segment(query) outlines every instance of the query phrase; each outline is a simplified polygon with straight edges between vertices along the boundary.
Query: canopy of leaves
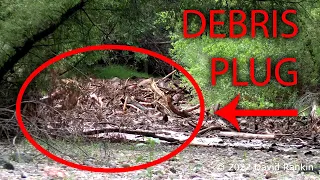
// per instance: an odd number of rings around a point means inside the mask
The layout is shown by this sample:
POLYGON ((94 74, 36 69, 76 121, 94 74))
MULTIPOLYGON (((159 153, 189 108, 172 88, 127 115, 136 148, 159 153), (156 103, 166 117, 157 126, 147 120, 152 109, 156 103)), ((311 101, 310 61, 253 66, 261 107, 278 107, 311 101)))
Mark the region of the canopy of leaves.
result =
MULTIPOLYGON (((243 98, 242 105, 248 107, 260 107, 258 108, 293 106, 299 97, 308 91, 314 91, 320 83, 320 44, 319 40, 320 8, 320 2, 311 0, 307 1, 249 0, 188 0, 178 1, 168 0, 162 1, 132 0, 110 0, 106 1, 96 0, 41 0, 37 1, 21 0, 2 0, 0 4, 0 62, 2 87, 6 90, 10 85, 12 92, 11 98, 15 98, 16 92, 27 76, 38 66, 50 58, 74 48, 98 44, 124 44, 142 47, 170 56, 188 69, 200 85, 209 104, 218 102, 227 103, 236 93, 241 93, 243 98), (194 39, 185 39, 182 35, 182 12, 186 9, 195 9, 201 11, 207 18, 211 9, 226 9, 225 15, 219 16, 217 20, 224 20, 226 25, 216 29, 216 33, 229 33, 228 20, 228 10, 235 9, 244 10, 249 15, 251 9, 264 9, 271 15, 272 10, 278 10, 278 19, 284 10, 293 8, 297 10, 297 16, 291 15, 290 19, 298 24, 300 34, 292 39, 273 38, 267 39, 261 36, 262 32, 259 28, 257 38, 251 38, 249 33, 245 38, 237 39, 212 39, 207 36, 208 28, 202 37, 194 39), (249 80, 249 58, 254 57, 256 61, 256 80, 263 80, 265 76, 265 59, 270 56, 273 64, 285 57, 294 57, 298 60, 296 64, 287 63, 281 70, 281 77, 287 80, 293 78, 287 74, 287 70, 294 69, 299 73, 298 85, 294 87, 284 87, 278 84, 274 79, 265 87, 233 87, 231 83, 231 74, 224 76, 218 77, 217 86, 211 87, 211 66, 211 57, 222 57, 230 60, 235 57, 238 61, 238 72, 240 80, 249 80)), ((95 66, 99 63, 107 64, 112 63, 128 64, 134 68, 153 59, 145 56, 130 53, 113 51, 87 53, 73 56, 50 67, 37 80, 34 89, 49 87, 50 77, 49 69, 53 69, 61 75, 68 71, 76 69, 80 71, 95 66)), ((189 25, 192 31, 197 31, 200 24, 199 18, 195 16, 190 18, 189 25)), ((279 29, 283 32, 288 32, 292 30, 283 24, 279 24, 279 29)), ((246 24, 250 27, 250 17, 246 24)), ((2 95, 7 95, 1 88, 2 95)), ((267 27, 272 28, 270 21, 267 27)), ((159 66, 151 65, 155 68, 159 66)))

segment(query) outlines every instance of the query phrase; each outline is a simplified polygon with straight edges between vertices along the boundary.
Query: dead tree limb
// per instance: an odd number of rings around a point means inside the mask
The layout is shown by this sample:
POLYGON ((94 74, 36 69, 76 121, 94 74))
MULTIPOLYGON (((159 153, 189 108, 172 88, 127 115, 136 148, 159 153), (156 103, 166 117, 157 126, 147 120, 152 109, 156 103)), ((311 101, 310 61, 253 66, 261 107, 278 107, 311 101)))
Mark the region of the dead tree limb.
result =
POLYGON ((173 138, 169 137, 165 137, 157 135, 156 132, 151 131, 139 130, 132 130, 116 128, 102 128, 104 129, 94 130, 83 132, 83 135, 87 135, 86 136, 90 135, 94 135, 102 133, 114 132, 130 134, 140 135, 150 137, 157 138, 161 140, 163 140, 169 142, 177 142, 180 140, 173 138))
POLYGON ((161 79, 157 80, 156 83, 158 83, 163 80, 164 80, 169 77, 177 71, 175 70, 173 71, 161 79))
POLYGON ((183 110, 186 112, 190 112, 200 108, 200 104, 196 105, 187 109, 183 110))
POLYGON ((277 136, 274 134, 256 134, 248 133, 232 132, 221 132, 217 135, 221 136, 230 137, 250 138, 267 139, 273 139, 277 136))
POLYGON ((169 95, 167 95, 167 100, 168 106, 172 112, 182 117, 190 117, 190 113, 189 115, 188 112, 184 110, 181 111, 181 110, 176 109, 172 102, 173 102, 172 97, 169 95))

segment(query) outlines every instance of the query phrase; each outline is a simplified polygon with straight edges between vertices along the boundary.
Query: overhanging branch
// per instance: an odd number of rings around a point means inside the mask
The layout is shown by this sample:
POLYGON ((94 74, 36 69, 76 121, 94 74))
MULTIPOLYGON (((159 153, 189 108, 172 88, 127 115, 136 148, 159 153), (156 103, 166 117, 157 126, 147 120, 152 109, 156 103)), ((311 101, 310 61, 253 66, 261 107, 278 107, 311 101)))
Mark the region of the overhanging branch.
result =
POLYGON ((0 67, 0 83, 4 78, 4 77, 7 73, 9 71, 17 64, 19 60, 23 58, 33 47, 34 44, 40 41, 45 38, 49 35, 51 34, 61 25, 78 11, 82 9, 87 1, 88 0, 81 0, 80 2, 69 9, 64 13, 62 14, 57 22, 51 25, 45 29, 35 34, 24 42, 23 46, 19 47, 15 47, 16 52, 11 56, 4 62, 3 66, 0 67))

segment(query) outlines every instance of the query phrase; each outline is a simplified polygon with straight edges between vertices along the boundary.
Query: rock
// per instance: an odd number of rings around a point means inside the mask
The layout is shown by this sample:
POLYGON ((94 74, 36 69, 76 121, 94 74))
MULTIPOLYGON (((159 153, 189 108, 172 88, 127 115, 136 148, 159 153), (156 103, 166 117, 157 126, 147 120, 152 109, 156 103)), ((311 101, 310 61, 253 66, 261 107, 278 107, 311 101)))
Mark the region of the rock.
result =
POLYGON ((115 88, 118 88, 119 85, 120 87, 121 81, 118 77, 115 77, 110 80, 112 82, 112 86, 115 88))
POLYGON ((0 158, 0 166, 1 166, 5 169, 10 170, 14 170, 14 166, 8 161, 2 158, 0 158))
POLYGON ((245 173, 244 172, 243 177, 249 178, 250 176, 250 175, 245 173))
POLYGON ((117 77, 112 78, 110 81, 113 82, 119 82, 120 84, 121 80, 121 79, 117 77))
POLYGON ((154 176, 155 175, 159 175, 160 174, 161 175, 166 174, 164 172, 160 170, 155 170, 157 171, 153 171, 154 176))
POLYGON ((175 156, 170 159, 168 160, 171 161, 179 161, 181 159, 179 157, 175 156))
POLYGON ((84 162, 83 160, 83 165, 88 166, 94 167, 95 166, 91 161, 85 160, 84 162))
POLYGON ((308 151, 303 154, 306 156, 315 156, 314 152, 312 151, 308 151))
POLYGON ((238 153, 235 151, 228 151, 228 156, 236 156, 238 153))
POLYGON ((115 164, 108 162, 104 165, 107 167, 112 168, 116 168, 117 166, 115 164))
POLYGON ((197 174, 191 174, 189 177, 192 179, 198 179, 202 177, 197 174))
POLYGON ((297 151, 290 148, 291 149, 284 149, 282 152, 282 154, 293 155, 297 154, 297 151))
POLYGON ((169 168, 169 170, 173 173, 177 173, 177 170, 173 167, 169 168))
POLYGON ((92 166, 92 167, 96 165, 94 163, 95 159, 90 157, 86 159, 83 161, 84 166, 85 165, 88 166, 92 166))
POLYGON ((63 171, 57 168, 53 167, 50 167, 48 166, 44 168, 44 171, 48 177, 53 178, 59 178, 63 179, 67 177, 67 173, 66 175, 65 171, 63 171))
POLYGON ((25 172, 21 172, 21 178, 27 178, 27 173, 25 172))
POLYGON ((165 179, 163 175, 159 175, 153 178, 156 180, 160 180, 165 179))
POLYGON ((240 119, 239 125, 244 127, 248 125, 248 124, 247 120, 243 119, 241 121, 240 119))
POLYGON ((268 171, 266 171, 265 174, 265 178, 268 179, 275 177, 275 175, 268 171))
POLYGON ((228 172, 236 172, 236 169, 234 167, 230 167, 232 168, 228 169, 228 172))
POLYGON ((131 166, 127 163, 125 163, 121 165, 122 167, 127 168, 125 167, 129 167, 131 166))
POLYGON ((7 162, 3 164, 3 168, 9 170, 14 170, 15 169, 13 165, 11 163, 7 162))
MULTIPOLYGON (((211 175, 213 178, 214 179, 226 179, 226 175, 223 173, 214 173, 211 175)), ((228 179, 230 179, 229 177, 228 179)))

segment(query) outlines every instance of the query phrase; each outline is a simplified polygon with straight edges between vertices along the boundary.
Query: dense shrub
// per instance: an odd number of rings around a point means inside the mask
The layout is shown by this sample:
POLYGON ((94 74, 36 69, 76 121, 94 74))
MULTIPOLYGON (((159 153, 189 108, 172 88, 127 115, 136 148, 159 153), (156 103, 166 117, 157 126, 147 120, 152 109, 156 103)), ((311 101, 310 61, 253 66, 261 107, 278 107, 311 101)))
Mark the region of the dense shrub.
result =
MULTIPOLYGON (((250 83, 249 72, 249 59, 255 57, 255 73, 257 81, 263 81, 265 78, 265 66, 266 58, 270 57, 272 61, 272 70, 278 61, 285 57, 297 57, 297 63, 285 63, 281 69, 281 77, 287 81, 292 81, 291 76, 287 74, 287 70, 298 70, 300 83, 311 83, 315 79, 319 79, 319 73, 314 73, 317 67, 312 63, 305 63, 311 59, 306 58, 302 58, 305 47, 303 43, 299 44, 295 43, 300 37, 291 40, 258 38, 252 39, 248 37, 240 39, 212 39, 207 36, 202 36, 201 38, 191 39, 186 39, 173 37, 176 41, 171 52, 174 59, 178 60, 182 64, 186 66, 189 71, 198 82, 204 93, 206 102, 210 104, 219 102, 224 104, 230 101, 236 94, 241 93, 241 98, 240 105, 250 108, 269 108, 292 107, 297 99, 298 87, 285 87, 280 85, 275 79, 273 70, 271 80, 269 84, 263 87, 258 87, 254 86, 250 83), (211 57, 222 57, 228 59, 229 63, 229 72, 225 75, 217 76, 217 85, 213 87, 211 84, 211 57), (231 72, 232 64, 231 62, 232 58, 237 58, 238 66, 238 77, 239 81, 249 81, 249 86, 245 87, 234 87, 232 84, 232 76, 231 72), (308 77, 307 80, 302 78, 308 77), (315 78, 309 79, 313 76, 315 78)), ((222 62, 217 68, 223 68, 222 62)))

